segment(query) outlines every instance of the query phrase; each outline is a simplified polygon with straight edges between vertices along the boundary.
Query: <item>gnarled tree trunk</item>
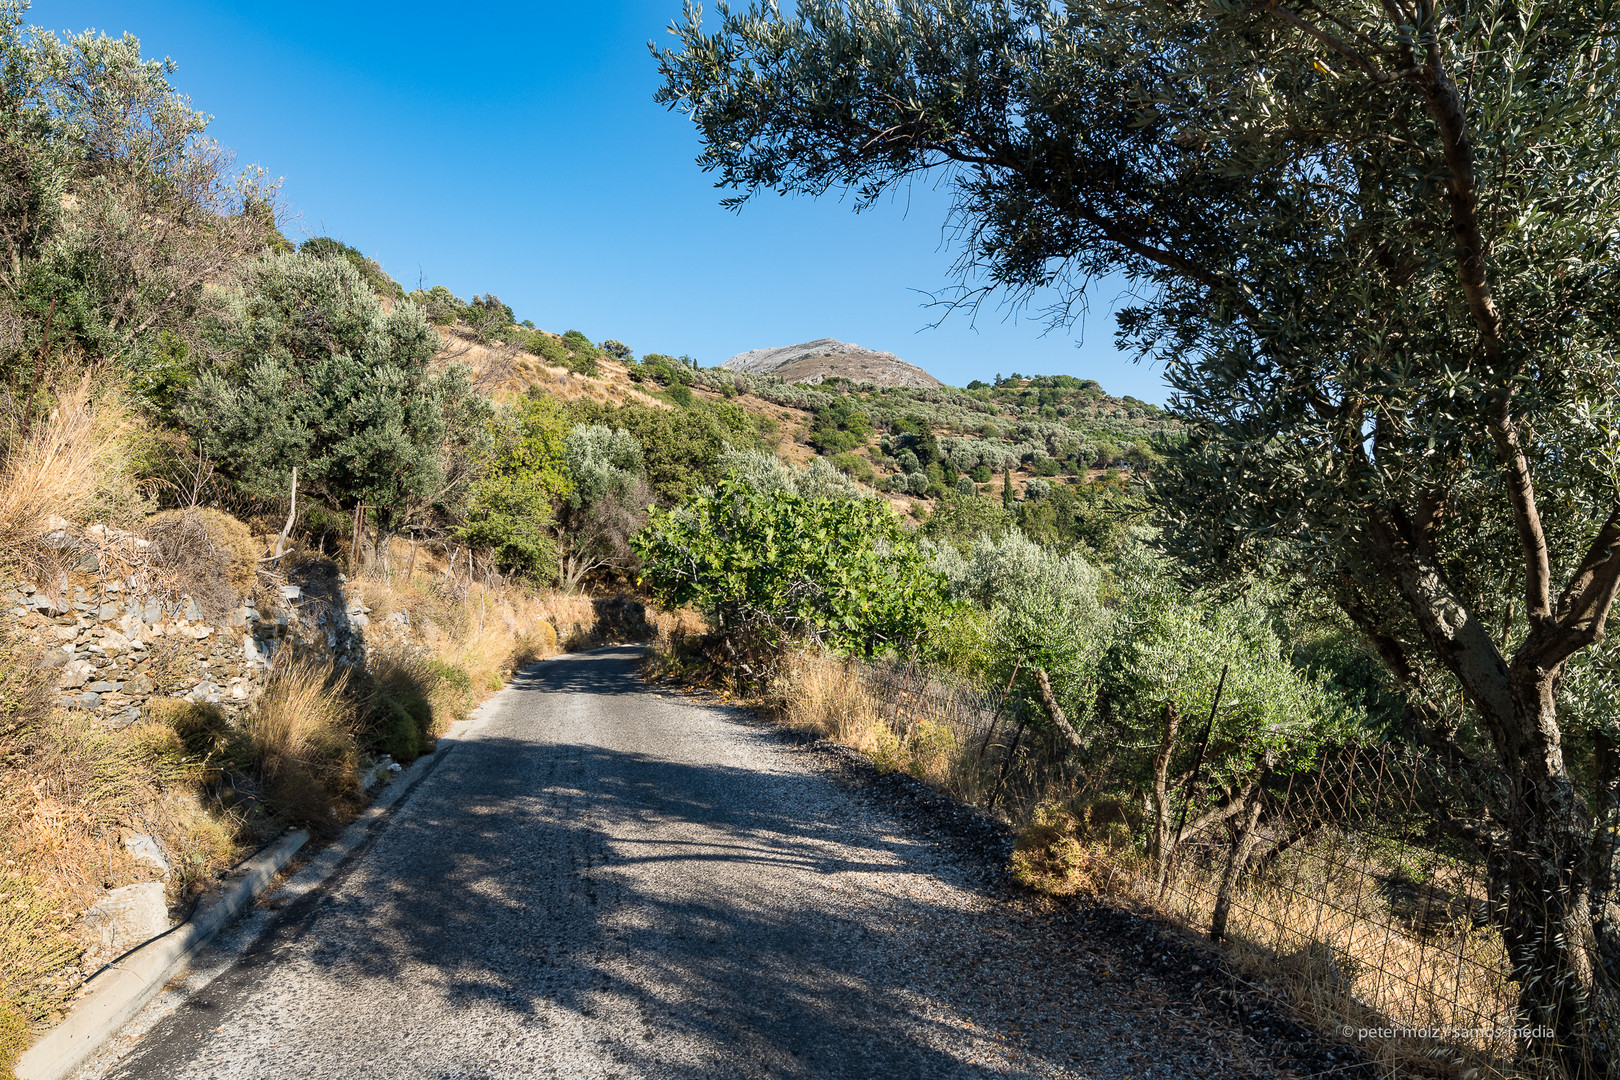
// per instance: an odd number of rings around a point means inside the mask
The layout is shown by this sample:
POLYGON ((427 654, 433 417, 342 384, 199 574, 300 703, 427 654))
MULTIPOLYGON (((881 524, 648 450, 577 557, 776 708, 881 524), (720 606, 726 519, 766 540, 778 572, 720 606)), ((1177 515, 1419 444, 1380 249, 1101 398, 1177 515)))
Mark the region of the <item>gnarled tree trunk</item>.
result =
POLYGON ((1503 934, 1528 1036, 1522 1040, 1531 1057, 1550 1067, 1555 1063, 1576 1078, 1609 1077, 1616 1062, 1616 1033, 1620 1033, 1620 934, 1610 892, 1615 856, 1614 834, 1601 829, 1564 759, 1556 693, 1570 656, 1602 636, 1620 562, 1618 512, 1600 533, 1583 565, 1555 606, 1547 589, 1546 552, 1536 523, 1525 545, 1531 569, 1530 632, 1510 659, 1503 657, 1491 635, 1457 598, 1406 522, 1374 519, 1374 535, 1397 586, 1434 652, 1456 677, 1490 737, 1494 759, 1474 766, 1494 773, 1506 795, 1501 806, 1484 807, 1490 827, 1477 837, 1487 861, 1495 922, 1503 934))

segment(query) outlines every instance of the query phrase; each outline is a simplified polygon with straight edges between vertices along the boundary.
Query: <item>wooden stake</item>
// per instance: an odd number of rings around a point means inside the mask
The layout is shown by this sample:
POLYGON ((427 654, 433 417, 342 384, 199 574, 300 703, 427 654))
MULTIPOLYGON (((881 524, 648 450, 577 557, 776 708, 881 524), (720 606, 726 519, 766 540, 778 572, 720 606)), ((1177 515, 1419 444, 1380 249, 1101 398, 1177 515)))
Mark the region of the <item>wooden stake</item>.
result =
POLYGON ((296 514, 296 499, 298 476, 298 469, 294 467, 291 474, 291 487, 288 517, 275 545, 274 558, 279 559, 283 554, 286 541, 294 525, 296 514))
POLYGON ((1179 847, 1189 808, 1191 792, 1199 777, 1215 719, 1230 665, 1224 665, 1212 704, 1211 713, 1198 746, 1194 769, 1184 791, 1183 805, 1176 829, 1170 838, 1171 848, 1165 867, 1164 879, 1161 885, 1161 901, 1166 893, 1173 871, 1174 859, 1179 847))

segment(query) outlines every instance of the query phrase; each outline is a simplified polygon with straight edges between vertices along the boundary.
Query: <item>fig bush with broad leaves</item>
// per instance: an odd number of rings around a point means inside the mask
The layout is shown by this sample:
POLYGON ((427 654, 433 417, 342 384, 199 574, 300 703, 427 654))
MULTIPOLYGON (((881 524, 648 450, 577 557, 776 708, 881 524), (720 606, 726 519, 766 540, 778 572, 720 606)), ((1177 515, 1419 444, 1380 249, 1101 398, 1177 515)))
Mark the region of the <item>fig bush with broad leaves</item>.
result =
POLYGON ((725 648, 751 670, 792 641, 811 640, 838 652, 869 656, 913 646, 936 623, 945 603, 944 583, 884 502, 872 499, 810 498, 784 490, 764 492, 729 478, 679 508, 656 512, 633 543, 643 563, 642 581, 660 602, 673 607, 693 605, 709 616, 725 648))
POLYGON ((1506 942, 1524 1029, 1533 1066, 1589 1078, 1620 1069, 1620 718, 1584 694, 1613 676, 1600 651, 1620 580, 1620 96, 1620 22, 1615 0, 1099 0, 1079 5, 1026 0, 805 0, 727 11, 710 27, 690 5, 658 59, 662 102, 690 116, 703 142, 699 163, 739 194, 850 192, 861 207, 929 171, 954 192, 964 297, 1002 287, 1018 298, 1052 297, 1060 321, 1094 277, 1123 274, 1137 299, 1119 318, 1122 343, 1164 363, 1189 444, 1155 472, 1172 544, 1206 583, 1262 575, 1329 596, 1376 649, 1409 700, 1403 737, 1431 755, 1450 780, 1431 809, 1436 828, 1474 846, 1490 870, 1489 915, 1506 942))

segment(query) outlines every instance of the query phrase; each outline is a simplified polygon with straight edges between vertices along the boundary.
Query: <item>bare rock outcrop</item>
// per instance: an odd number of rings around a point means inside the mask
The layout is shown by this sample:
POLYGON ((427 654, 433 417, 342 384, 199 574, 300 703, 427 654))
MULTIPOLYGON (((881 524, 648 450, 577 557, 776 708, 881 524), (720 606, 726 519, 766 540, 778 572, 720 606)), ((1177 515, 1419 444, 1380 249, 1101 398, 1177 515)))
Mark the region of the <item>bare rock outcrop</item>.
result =
POLYGON ((888 387, 937 387, 943 384, 922 369, 903 360, 893 353, 874 350, 828 337, 796 345, 752 350, 738 354, 722 363, 721 368, 747 374, 771 374, 793 382, 817 384, 828 378, 836 377, 888 387))

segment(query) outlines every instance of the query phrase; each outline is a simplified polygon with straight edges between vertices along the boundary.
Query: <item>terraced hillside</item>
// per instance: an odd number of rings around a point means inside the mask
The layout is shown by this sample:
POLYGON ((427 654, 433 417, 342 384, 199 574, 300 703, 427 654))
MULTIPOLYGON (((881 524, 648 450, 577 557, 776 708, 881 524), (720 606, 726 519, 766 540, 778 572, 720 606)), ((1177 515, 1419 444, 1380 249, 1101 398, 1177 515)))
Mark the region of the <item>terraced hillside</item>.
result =
MULTIPOLYGON (((748 413, 781 457, 801 463, 819 455, 856 481, 884 493, 899 510, 923 517, 948 495, 986 494, 1017 501, 1044 498, 1057 485, 1091 498, 1122 494, 1158 461, 1163 448, 1180 437, 1179 425, 1156 405, 1106 393, 1096 381, 1066 376, 998 376, 991 384, 976 380, 967 386, 884 386, 833 376, 811 385, 768 372, 699 367, 689 360, 652 353, 639 358, 617 341, 591 342, 575 330, 561 336, 514 324, 495 330, 460 317, 444 327, 444 358, 471 365, 486 392, 501 395, 543 394, 564 401, 593 401, 609 406, 641 405, 670 409, 728 406, 748 413)), ((792 367, 810 357, 812 343, 794 350, 761 350, 727 361, 735 367, 792 367)))

